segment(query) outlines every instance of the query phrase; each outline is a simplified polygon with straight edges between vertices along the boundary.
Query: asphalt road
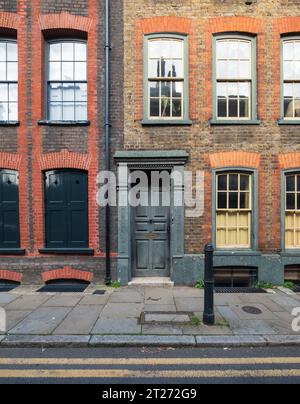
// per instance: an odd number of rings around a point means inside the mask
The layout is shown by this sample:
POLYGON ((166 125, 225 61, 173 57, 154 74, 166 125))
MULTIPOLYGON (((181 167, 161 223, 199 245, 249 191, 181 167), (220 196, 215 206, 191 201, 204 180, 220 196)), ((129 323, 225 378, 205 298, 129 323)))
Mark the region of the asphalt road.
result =
POLYGON ((166 385, 180 388, 179 384, 186 384, 233 383, 237 384, 268 383, 284 383, 300 384, 300 348, 294 348, 221 349, 185 348, 181 349, 165 348, 138 348, 60 349, 18 349, 6 348, 0 349, 0 384, 80 384, 84 383, 101 385, 122 384, 130 384, 132 390, 139 384, 159 384, 162 389, 166 385))

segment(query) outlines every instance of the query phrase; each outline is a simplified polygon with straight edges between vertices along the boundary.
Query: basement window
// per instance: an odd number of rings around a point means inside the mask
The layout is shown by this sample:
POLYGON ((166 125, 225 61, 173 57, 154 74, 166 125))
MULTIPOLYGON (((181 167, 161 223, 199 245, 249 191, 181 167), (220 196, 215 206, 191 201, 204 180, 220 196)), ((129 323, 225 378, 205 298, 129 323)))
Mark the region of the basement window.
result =
POLYGON ((215 288, 252 288, 256 285, 258 278, 258 272, 257 268, 232 267, 226 267, 222 268, 215 268, 214 272, 215 276, 215 288))
POLYGON ((0 293, 3 292, 9 292, 20 286, 20 283, 18 282, 8 280, 4 280, 0 279, 0 293))
POLYGON ((54 280, 47 282, 45 286, 38 290, 38 292, 51 293, 83 293, 91 283, 84 281, 72 279, 68 280, 64 279, 57 279, 59 280, 54 280))

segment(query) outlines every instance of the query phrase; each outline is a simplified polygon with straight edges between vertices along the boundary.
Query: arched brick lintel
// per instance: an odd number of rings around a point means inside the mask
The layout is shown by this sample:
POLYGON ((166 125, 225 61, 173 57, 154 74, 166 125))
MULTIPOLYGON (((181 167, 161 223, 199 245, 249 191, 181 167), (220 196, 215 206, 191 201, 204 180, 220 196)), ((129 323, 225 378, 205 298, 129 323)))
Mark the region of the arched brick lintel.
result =
POLYGON ((42 278, 44 282, 47 282, 52 280, 65 279, 72 279, 85 281, 90 282, 92 282, 93 278, 93 274, 90 272, 78 270, 68 266, 63 267, 65 268, 60 269, 52 270, 42 273, 42 278))
POLYGON ((76 30, 86 32, 88 33, 91 29, 93 24, 93 19, 83 16, 73 15, 67 12, 56 14, 44 14, 39 16, 39 23, 42 31, 50 30, 65 29, 76 30))
POLYGON ((5 270, 0 270, 0 279, 3 280, 18 282, 21 282, 23 277, 24 276, 20 273, 15 271, 5 270))
POLYGON ((8 29, 17 31, 19 29, 21 18, 18 14, 14 13, 0 12, 0 29, 8 29))
POLYGON ((72 152, 69 152, 68 150, 64 150, 60 152, 47 153, 41 156, 39 160, 41 170, 44 171, 54 169, 62 169, 64 168, 79 169, 88 171, 91 163, 91 158, 88 154, 84 154, 72 152))
POLYGON ((279 162, 279 167, 282 169, 291 169, 295 168, 299 169, 300 167, 300 152, 296 152, 292 153, 281 154, 278 156, 279 162))
POLYGON ((191 32, 191 28, 192 20, 188 18, 171 16, 166 16, 164 17, 155 17, 143 19, 138 21, 139 28, 144 35, 154 33, 160 32, 181 33, 189 34, 191 32))
POLYGON ((260 162, 260 155, 256 153, 252 153, 237 151, 231 152, 224 152, 212 154, 210 156, 210 163, 212 168, 240 167, 247 168, 259 168, 260 162))
POLYGON ((10 153, 6 153, 0 152, 0 169, 4 169, 19 170, 21 162, 22 157, 19 155, 10 153))
POLYGON ((250 17, 242 17, 238 16, 234 17, 227 16, 229 17, 222 17, 212 18, 208 20, 208 31, 215 34, 219 33, 232 32, 241 32, 248 33, 257 34, 262 31, 263 27, 263 23, 261 19, 250 17))

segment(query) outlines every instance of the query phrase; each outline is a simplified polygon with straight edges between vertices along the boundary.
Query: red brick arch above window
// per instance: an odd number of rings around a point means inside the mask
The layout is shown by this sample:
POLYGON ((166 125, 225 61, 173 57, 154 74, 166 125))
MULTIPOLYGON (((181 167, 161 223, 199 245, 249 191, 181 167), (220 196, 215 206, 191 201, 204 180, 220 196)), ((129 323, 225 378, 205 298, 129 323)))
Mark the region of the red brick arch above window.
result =
POLYGON ((91 163, 91 158, 88 154, 84 154, 72 152, 70 152, 67 150, 62 150, 64 151, 49 153, 45 154, 40 157, 40 167, 42 171, 54 169, 61 169, 66 168, 75 169, 79 169, 88 171, 91 163))
POLYGON ((40 26, 42 31, 62 29, 71 30, 76 30, 86 32, 88 33, 91 29, 93 24, 93 19, 83 16, 73 15, 67 12, 56 14, 45 14, 39 16, 39 20, 40 26))
POLYGON ((212 154, 211 153, 210 158, 211 167, 214 168, 239 167, 248 168, 259 168, 260 162, 260 155, 256 153, 251 153, 239 151, 233 151, 231 152, 223 152, 212 154))
POLYGON ((19 28, 22 17, 21 17, 17 14, 14 13, 0 12, 0 30, 5 29, 13 30, 17 31, 19 28))
POLYGON ((294 169, 292 168, 299 169, 300 167, 300 152, 294 152, 292 153, 281 154, 278 156, 279 162, 279 167, 282 169, 294 169))
POLYGON ((198 94, 197 87, 197 82, 196 75, 198 59, 196 33, 197 35, 196 25, 195 21, 188 18, 172 16, 156 16, 158 17, 148 18, 137 20, 135 28, 135 65, 134 63, 136 81, 135 94, 135 119, 140 121, 143 117, 144 97, 144 83, 143 68, 144 62, 143 43, 145 35, 154 34, 158 33, 163 35, 165 33, 188 35, 189 39, 189 70, 190 94, 194 95, 190 99, 190 115, 191 119, 197 119, 197 99, 196 94, 198 94))
POLYGON ((80 280, 88 282, 92 282, 93 278, 93 274, 90 272, 85 271, 77 270, 69 266, 65 266, 64 268, 47 271, 43 273, 42 274, 42 278, 44 282, 61 279, 69 279, 80 280))
POLYGON ((23 277, 24 276, 20 273, 15 271, 5 270, 1 270, 0 268, 0 279, 3 280, 17 282, 21 282, 23 277))
POLYGON ((21 162, 22 157, 20 155, 9 153, 0 152, 0 169, 4 169, 19 170, 21 162))

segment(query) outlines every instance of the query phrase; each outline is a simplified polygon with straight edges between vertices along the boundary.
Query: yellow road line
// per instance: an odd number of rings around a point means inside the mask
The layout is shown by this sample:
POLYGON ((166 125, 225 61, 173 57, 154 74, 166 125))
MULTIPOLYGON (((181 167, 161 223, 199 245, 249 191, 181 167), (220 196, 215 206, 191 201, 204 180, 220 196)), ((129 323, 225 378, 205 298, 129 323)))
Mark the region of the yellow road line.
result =
POLYGON ((41 370, 23 370, 1 369, 0 372, 0 378, 30 378, 43 379, 56 378, 71 379, 86 378, 88 379, 119 378, 178 378, 182 379, 189 378, 255 378, 300 377, 300 369, 270 370, 238 370, 212 371, 194 370, 184 371, 180 370, 146 371, 135 371, 126 369, 120 370, 103 369, 99 370, 91 369, 63 369, 41 370))
POLYGON ((79 365, 77 366, 86 365, 100 365, 136 365, 134 366, 143 365, 155 366, 160 365, 265 365, 288 364, 300 364, 300 357, 277 357, 275 358, 0 358, 0 365, 55 365, 79 365))

